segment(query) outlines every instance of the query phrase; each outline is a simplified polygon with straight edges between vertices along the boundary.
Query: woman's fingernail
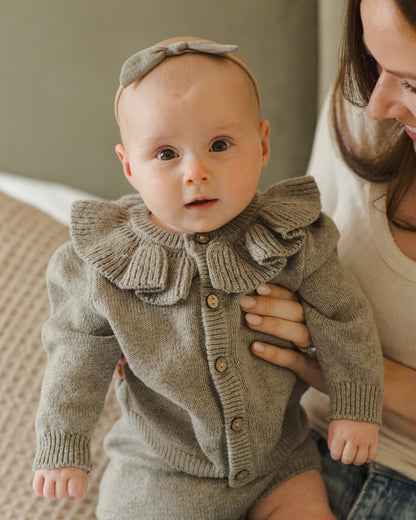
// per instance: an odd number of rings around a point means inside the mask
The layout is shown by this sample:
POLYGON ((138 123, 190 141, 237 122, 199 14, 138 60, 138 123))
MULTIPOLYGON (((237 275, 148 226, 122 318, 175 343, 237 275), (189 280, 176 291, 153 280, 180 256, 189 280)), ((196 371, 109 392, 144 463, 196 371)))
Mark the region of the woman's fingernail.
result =
POLYGON ((247 296, 243 296, 240 301, 240 305, 243 307, 247 308, 251 308, 255 306, 255 302, 256 303, 254 298, 247 296))
POLYGON ((254 342, 252 345, 252 349, 257 352, 260 353, 264 352, 265 351, 265 347, 260 343, 254 342))
POLYGON ((252 325, 259 325, 261 322, 261 317, 257 315, 251 314, 246 314, 246 321, 252 325))
POLYGON ((260 295, 270 295, 271 293, 271 288, 267 285, 262 285, 256 289, 256 292, 260 295))

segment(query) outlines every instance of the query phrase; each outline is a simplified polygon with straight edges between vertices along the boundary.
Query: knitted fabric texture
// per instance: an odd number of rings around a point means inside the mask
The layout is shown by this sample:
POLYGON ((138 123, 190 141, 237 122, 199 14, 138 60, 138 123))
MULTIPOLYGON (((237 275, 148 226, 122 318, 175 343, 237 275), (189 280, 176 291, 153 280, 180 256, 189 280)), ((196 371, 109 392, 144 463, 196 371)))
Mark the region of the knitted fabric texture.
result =
POLYGON ((94 520, 99 479, 108 461, 102 449, 102 438, 119 414, 113 391, 109 393, 105 410, 95 433, 93 454, 96 468, 90 476, 88 492, 81 503, 71 500, 52 502, 36 497, 31 486, 32 474, 32 463, 36 448, 34 422, 47 355, 41 344, 41 328, 50 313, 45 278, 46 267, 49 259, 55 249, 69 237, 67 228, 36 208, 0 193, 0 267, 0 385, 0 519, 8 520, 94 520))
MULTIPOLYGON (((90 470, 89 436, 101 411, 101 398, 122 350, 129 364, 118 390, 126 421, 147 464, 161 463, 165 472, 177 471, 201 478, 227 479, 230 489, 255 484, 255 480, 280 469, 282 480, 311 465, 311 461, 286 460, 304 442, 309 428, 297 404, 304 388, 291 373, 251 356, 249 343, 262 337, 244 325, 239 304, 240 295, 254 291, 258 285, 271 280, 299 292, 322 366, 326 372, 333 402, 332 417, 379 422, 382 397, 382 355, 368 305, 352 279, 343 274, 334 256, 338 234, 332 222, 320 213, 319 192, 311 178, 289 180, 255 196, 246 210, 226 225, 208 234, 202 242, 197 235, 173 235, 153 225, 139 196, 126 197, 117 203, 97 202, 76 203, 72 215, 72 242, 59 249, 48 267, 48 282, 54 311, 42 330, 49 359, 37 420, 38 448, 35 468, 73 464, 90 470), (223 358, 228 364, 228 370, 218 370, 216 363, 223 358)), ((133 481, 137 474, 130 450, 130 469, 123 472, 123 480, 133 481)), ((119 502, 106 505, 111 512, 123 507, 125 485, 119 487, 119 502)), ((120 452, 125 445, 125 436, 118 436, 120 452)), ((155 503, 157 496, 147 496, 146 503, 155 503)), ((106 473, 108 488, 116 489, 106 473)))

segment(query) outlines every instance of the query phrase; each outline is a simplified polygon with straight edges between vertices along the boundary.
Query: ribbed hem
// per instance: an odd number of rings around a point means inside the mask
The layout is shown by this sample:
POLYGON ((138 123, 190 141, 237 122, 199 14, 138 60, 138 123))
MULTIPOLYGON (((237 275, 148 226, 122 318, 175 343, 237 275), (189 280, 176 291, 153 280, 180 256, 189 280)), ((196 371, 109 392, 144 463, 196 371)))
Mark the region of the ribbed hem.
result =
POLYGON ((371 385, 367 385, 360 383, 345 382, 335 385, 329 384, 329 393, 331 400, 329 415, 329 419, 348 419, 381 424, 383 399, 383 391, 379 386, 371 385))
POLYGON ((37 438, 38 446, 36 457, 33 466, 34 469, 47 468, 72 467, 78 467, 87 471, 91 471, 92 465, 90 446, 90 438, 86 436, 73 433, 51 432, 52 433, 39 434, 37 438))
POLYGON ((178 471, 184 472, 190 475, 202 478, 226 478, 226 473, 224 469, 216 468, 210 461, 201 459, 194 453, 187 452, 178 446, 168 442, 165 438, 158 436, 156 431, 151 426, 147 424, 134 412, 128 410, 127 415, 129 422, 140 437, 140 441, 149 446, 169 465, 174 469, 178 471))

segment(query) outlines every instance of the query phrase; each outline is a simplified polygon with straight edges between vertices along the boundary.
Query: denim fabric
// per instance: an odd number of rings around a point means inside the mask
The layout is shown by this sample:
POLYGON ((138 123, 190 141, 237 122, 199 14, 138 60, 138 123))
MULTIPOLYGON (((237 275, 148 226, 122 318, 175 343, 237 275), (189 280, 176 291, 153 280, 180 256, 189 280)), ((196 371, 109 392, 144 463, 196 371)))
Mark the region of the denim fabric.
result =
POLYGON ((317 443, 322 459, 323 475, 327 489, 332 510, 338 520, 416 520, 416 482, 408 479, 402 475, 376 463, 365 464, 361 466, 345 465, 339 461, 333 461, 330 457, 326 440, 314 431, 314 437, 317 443))

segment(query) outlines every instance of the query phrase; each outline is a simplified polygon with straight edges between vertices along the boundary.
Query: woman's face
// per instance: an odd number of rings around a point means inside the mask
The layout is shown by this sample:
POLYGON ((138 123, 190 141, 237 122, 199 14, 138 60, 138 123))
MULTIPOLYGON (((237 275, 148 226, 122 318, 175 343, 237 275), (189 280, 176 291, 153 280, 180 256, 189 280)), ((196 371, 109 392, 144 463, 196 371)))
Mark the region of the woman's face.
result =
POLYGON ((364 34, 364 42, 369 52, 377 62, 379 77, 371 96, 367 109, 368 116, 374 120, 395 119, 404 125, 405 130, 413 141, 416 152, 416 29, 403 17, 394 0, 361 0, 361 15, 364 34))

